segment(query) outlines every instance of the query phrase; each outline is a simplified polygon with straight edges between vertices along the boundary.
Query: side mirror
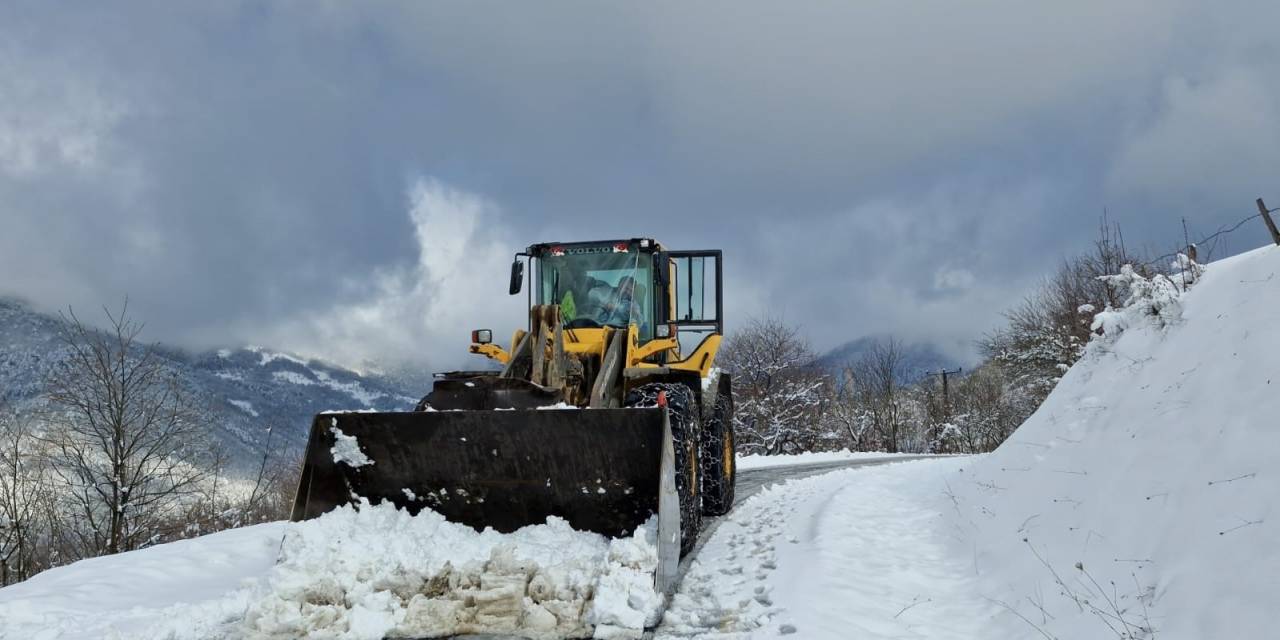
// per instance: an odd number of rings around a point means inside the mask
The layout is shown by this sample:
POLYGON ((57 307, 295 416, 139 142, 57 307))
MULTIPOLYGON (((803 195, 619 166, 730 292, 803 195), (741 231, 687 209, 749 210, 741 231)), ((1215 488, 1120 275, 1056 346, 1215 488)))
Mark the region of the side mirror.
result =
POLYGON ((492 343, 492 331, 487 329, 480 329, 471 331, 471 342, 477 344, 488 344, 492 343))
POLYGON ((521 292, 523 282, 524 270, 524 263, 518 258, 512 263, 509 287, 509 295, 515 295, 521 292))

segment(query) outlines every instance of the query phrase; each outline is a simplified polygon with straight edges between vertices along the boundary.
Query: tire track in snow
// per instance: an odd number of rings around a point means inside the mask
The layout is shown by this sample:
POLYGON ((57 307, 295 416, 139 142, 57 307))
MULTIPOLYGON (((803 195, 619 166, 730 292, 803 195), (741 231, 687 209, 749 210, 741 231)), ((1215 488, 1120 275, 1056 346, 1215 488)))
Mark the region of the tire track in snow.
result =
MULTIPOLYGON (((962 622, 991 606, 973 593, 963 561, 951 558, 933 523, 939 517, 931 480, 960 463, 942 462, 863 470, 819 469, 795 470, 786 485, 765 487, 756 496, 746 499, 708 533, 655 637, 744 638, 795 634, 804 638, 951 638, 970 637, 972 626, 962 622), (949 618, 960 618, 961 625, 951 626, 949 618)), ((882 465, 903 460, 899 458, 841 467, 882 465)))

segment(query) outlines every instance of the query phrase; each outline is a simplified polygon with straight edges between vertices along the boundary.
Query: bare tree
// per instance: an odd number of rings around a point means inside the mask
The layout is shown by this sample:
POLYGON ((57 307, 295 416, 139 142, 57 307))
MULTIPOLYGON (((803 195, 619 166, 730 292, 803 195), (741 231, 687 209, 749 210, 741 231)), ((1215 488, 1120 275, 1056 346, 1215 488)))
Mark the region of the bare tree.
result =
POLYGON ((247 495, 234 477, 223 477, 229 462, 225 456, 215 454, 210 467, 212 475, 201 483, 199 499, 190 501, 188 508, 167 533, 174 537, 188 537, 220 530, 287 518, 292 505, 294 485, 298 464, 280 464, 281 452, 272 449, 274 429, 267 427, 267 442, 262 451, 259 466, 247 495))
POLYGON ((901 342, 893 338, 876 340, 868 351, 846 367, 846 377, 850 382, 871 429, 878 435, 882 446, 887 452, 897 452, 901 450, 904 420, 904 395, 901 382, 908 375, 901 342))
POLYGON ((288 516, 288 511, 291 507, 294 469, 298 465, 281 465, 277 459, 276 464, 272 464, 273 458, 272 440, 275 430, 268 426, 266 441, 253 487, 244 505, 247 520, 252 523, 281 519, 288 516))
POLYGON ((749 320, 746 327, 728 338, 719 358, 720 365, 734 374, 735 424, 740 450, 749 453, 775 454, 811 449, 821 435, 817 418, 824 378, 813 365, 815 357, 797 328, 773 318, 749 320))
POLYGON ((0 401, 0 586, 23 580, 44 568, 44 555, 42 545, 44 530, 42 502, 48 498, 46 471, 41 464, 36 449, 38 443, 32 436, 29 418, 14 413, 0 401))
POLYGON ((1103 277, 1119 273, 1125 264, 1133 264, 1142 275, 1150 276, 1150 268, 1126 248, 1120 228, 1103 218, 1092 250, 1068 259, 1032 294, 1005 313, 1006 326, 984 337, 978 343, 985 356, 1005 369, 1015 384, 1042 398, 1046 396, 1064 372, 1080 357, 1092 334, 1091 325, 1093 314, 1107 308, 1119 308, 1123 302, 1123 292, 1116 283, 1103 277))
POLYGON ((878 449, 878 444, 875 440, 874 415, 862 403, 855 389, 852 365, 845 365, 838 384, 833 384, 828 387, 830 394, 824 416, 829 431, 841 434, 845 442, 845 446, 854 451, 865 451, 878 449))
POLYGON ((207 473, 203 458, 209 453, 196 409, 176 379, 156 355, 155 346, 138 342, 142 326, 129 318, 127 299, 118 314, 105 310, 109 325, 105 332, 86 327, 72 311, 63 316, 62 342, 69 358, 54 370, 47 382, 51 429, 47 438, 51 459, 50 470, 67 486, 64 495, 73 527, 71 531, 81 554, 89 556, 114 553, 137 548, 153 538, 163 524, 181 510, 183 500, 207 473))

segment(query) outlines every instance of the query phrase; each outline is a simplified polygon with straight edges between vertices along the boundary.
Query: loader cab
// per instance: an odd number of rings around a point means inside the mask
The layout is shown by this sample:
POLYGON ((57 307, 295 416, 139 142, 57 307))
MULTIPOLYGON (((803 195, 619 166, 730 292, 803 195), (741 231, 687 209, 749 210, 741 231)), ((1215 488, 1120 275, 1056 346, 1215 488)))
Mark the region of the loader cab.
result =
MULTIPOLYGON (((529 305, 559 304, 566 329, 636 325, 641 341, 672 337, 678 338, 681 352, 688 353, 710 335, 723 335, 722 254, 719 250, 689 251, 668 251, 653 239, 636 238, 625 240, 567 243, 544 243, 531 246, 521 255, 529 259, 529 305)), ((513 266, 511 294, 519 293, 524 264, 518 260, 513 266)))
POLYGON ((548 243, 530 247, 528 253, 533 262, 531 295, 533 304, 559 304, 566 329, 584 329, 608 326, 623 328, 630 324, 636 324, 641 341, 654 338, 656 320, 660 317, 662 286, 655 278, 655 256, 661 253, 659 245, 648 238, 616 241, 577 243, 548 243))

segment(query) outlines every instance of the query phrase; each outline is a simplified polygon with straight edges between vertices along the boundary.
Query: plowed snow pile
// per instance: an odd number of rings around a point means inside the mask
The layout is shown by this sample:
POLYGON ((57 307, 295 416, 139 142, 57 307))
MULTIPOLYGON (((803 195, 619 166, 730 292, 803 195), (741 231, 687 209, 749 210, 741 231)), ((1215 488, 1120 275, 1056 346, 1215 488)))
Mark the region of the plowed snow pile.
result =
POLYGON ((1277 637, 1272 614, 1280 599, 1280 328, 1280 247, 1267 247, 1208 265, 1202 279, 1181 296, 1166 283, 1129 280, 1132 299, 1124 310, 1098 314, 1106 335, 1095 339, 1040 409, 995 453, 973 461, 948 479, 945 508, 952 515, 957 556, 970 558, 984 595, 1002 610, 1003 629, 985 635, 994 638, 1134 638, 1185 639, 1277 637))
POLYGON ((654 621, 660 601, 652 586, 657 560, 654 528, 646 526, 631 538, 610 540, 602 536, 574 531, 559 518, 505 535, 490 530, 480 533, 427 510, 414 517, 389 505, 365 506, 343 507, 317 519, 293 525, 287 531, 279 564, 274 568, 264 592, 254 599, 245 620, 249 637, 294 638, 313 633, 335 638, 438 637, 467 633, 515 633, 528 638, 597 637, 638 637, 646 624, 654 621))
POLYGON ((0 638, 153 638, 157 639, 270 638, 380 639, 386 637, 439 637, 467 633, 513 634, 534 639, 572 637, 639 638, 645 626, 655 623, 660 600, 653 583, 657 561, 655 525, 647 524, 629 538, 617 539, 576 531, 559 518, 511 533, 477 532, 426 509, 414 517, 389 505, 367 506, 345 506, 311 521, 262 525, 80 562, 45 572, 23 583, 0 589, 0 638))

